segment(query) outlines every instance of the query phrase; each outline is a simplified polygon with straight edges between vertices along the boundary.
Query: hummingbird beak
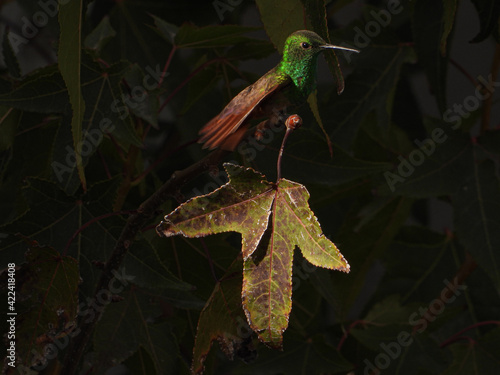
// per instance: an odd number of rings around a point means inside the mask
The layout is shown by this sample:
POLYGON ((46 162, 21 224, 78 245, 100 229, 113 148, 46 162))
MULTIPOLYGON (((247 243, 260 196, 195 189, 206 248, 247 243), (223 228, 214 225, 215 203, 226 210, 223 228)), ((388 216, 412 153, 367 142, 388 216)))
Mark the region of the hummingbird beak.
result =
POLYGON ((335 45, 329 44, 324 44, 326 45, 321 45, 318 47, 325 49, 337 49, 349 51, 357 53, 361 52, 360 51, 356 49, 345 47, 343 47, 335 45))

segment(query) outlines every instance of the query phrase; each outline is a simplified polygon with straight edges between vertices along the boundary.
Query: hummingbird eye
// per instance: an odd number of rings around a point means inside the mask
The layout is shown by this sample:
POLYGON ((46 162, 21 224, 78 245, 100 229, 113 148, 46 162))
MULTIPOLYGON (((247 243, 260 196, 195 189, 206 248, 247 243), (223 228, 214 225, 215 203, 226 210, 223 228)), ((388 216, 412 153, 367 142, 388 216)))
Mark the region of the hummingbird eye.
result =
POLYGON ((301 45, 301 46, 303 49, 307 49, 311 48, 311 45, 310 44, 306 42, 302 42, 301 45))

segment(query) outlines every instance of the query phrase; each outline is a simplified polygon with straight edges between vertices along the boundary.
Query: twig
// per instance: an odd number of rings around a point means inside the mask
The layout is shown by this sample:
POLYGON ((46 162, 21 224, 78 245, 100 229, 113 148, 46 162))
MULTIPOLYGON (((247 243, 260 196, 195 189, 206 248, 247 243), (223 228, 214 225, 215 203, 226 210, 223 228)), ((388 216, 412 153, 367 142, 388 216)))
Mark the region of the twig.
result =
MULTIPOLYGON (((481 134, 484 134, 490 127, 490 118, 493 100, 493 92, 491 92, 489 96, 485 99, 484 104, 482 109, 481 130, 481 134)), ((500 46, 497 42, 496 46, 493 60, 491 68, 491 81, 496 82, 498 74, 498 71, 500 67, 500 46)), ((484 87, 483 90, 494 90, 494 87, 484 87)))
POLYGON ((445 347, 457 341, 465 338, 467 339, 471 339, 470 337, 466 336, 460 336, 464 333, 470 330, 481 326, 490 325, 496 325, 500 326, 500 321, 483 321, 469 326, 454 334, 440 344, 441 348, 445 347))
POLYGON ((96 217, 95 217, 84 224, 77 229, 70 238, 67 243, 63 251, 62 250, 62 255, 66 255, 67 252, 71 244, 81 232, 92 224, 93 224, 109 217, 115 216, 126 215, 133 213, 135 211, 122 211, 118 212, 112 212, 96 217))
MULTIPOLYGON (((464 261, 452 279, 451 284, 455 286, 462 285, 464 284, 466 280, 475 269, 477 267, 477 263, 475 261, 470 255, 471 254, 467 253, 464 261)), ((434 321, 439 314, 432 312, 430 306, 426 312, 423 316, 429 323, 434 321)), ((440 292, 436 299, 446 303, 446 300, 442 300, 446 297, 446 291, 449 290, 449 285, 446 285, 440 292)))

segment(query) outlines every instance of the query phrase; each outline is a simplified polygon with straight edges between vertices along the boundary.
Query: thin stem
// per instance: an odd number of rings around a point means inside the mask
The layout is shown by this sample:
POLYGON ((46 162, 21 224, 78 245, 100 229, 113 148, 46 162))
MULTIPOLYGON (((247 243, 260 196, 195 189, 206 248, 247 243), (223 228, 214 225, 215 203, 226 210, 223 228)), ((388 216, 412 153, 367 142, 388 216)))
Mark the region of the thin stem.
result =
POLYGON ((443 341, 440 345, 441 348, 445 347, 457 341, 458 340, 465 339, 463 338, 472 339, 469 337, 460 336, 464 333, 470 330, 481 326, 490 325, 496 325, 500 326, 500 321, 497 321, 492 320, 488 321, 485 321, 474 324, 467 327, 449 337, 447 340, 443 341))
POLYGON ((130 211, 111 212, 94 218, 90 220, 78 228, 78 230, 74 232, 70 239, 68 241, 62 253, 64 255, 66 254, 71 244, 75 239, 81 232, 92 224, 109 217, 121 215, 125 215, 130 214, 134 212, 136 212, 135 211, 130 211))
POLYGON ((454 59, 450 58, 449 62, 450 60, 451 65, 455 66, 467 79, 471 82, 474 87, 478 87, 480 85, 479 84, 475 78, 461 65, 456 61, 454 59))
MULTIPOLYGON (((490 95, 486 96, 482 110, 481 129, 481 135, 490 128, 490 123, 491 111, 493 99, 493 87, 484 87, 483 90, 490 91, 490 95)), ((492 64, 490 71, 491 77, 491 82, 496 82, 498 73, 498 69, 500 68, 500 44, 497 43, 495 49, 494 56, 492 64)))
POLYGON ((163 81, 164 76, 165 76, 173 57, 173 56, 177 49, 177 46, 174 45, 171 50, 168 57, 163 69, 160 79, 158 83, 158 88, 160 87, 163 81))
POLYGON ((359 324, 366 325, 368 322, 361 320, 355 320, 357 321, 353 321, 344 332, 337 346, 337 351, 340 351, 344 343, 348 337, 350 332, 353 328, 359 324))
POLYGON ((107 164, 106 160, 105 160, 103 155, 101 151, 98 149, 96 152, 100 159, 106 174, 107 178, 108 179, 110 180, 112 178, 111 173, 107 164))
POLYGON ((138 176, 131 181, 131 185, 134 186, 138 184, 153 170, 162 162, 169 157, 179 151, 197 142, 198 139, 195 139, 180 145, 174 149, 166 148, 162 155, 155 160, 151 165, 138 176))
POLYGON ((216 274, 213 261, 211 255, 207 246, 203 238, 200 238, 200 241, 203 249, 204 249, 206 257, 208 261, 210 270, 215 281, 218 282, 220 281, 216 274))
POLYGON ((294 129, 288 128, 287 128, 281 145, 277 161, 277 178, 276 182, 278 183, 281 178, 281 164, 284 147, 289 135, 293 130, 294 129))
POLYGON ((277 163, 277 184, 281 178, 281 162, 284 149, 285 145, 290 133, 294 130, 298 128, 302 125, 302 121, 301 117, 296 114, 288 116, 286 120, 285 119, 286 132, 283 139, 278 158, 277 163))

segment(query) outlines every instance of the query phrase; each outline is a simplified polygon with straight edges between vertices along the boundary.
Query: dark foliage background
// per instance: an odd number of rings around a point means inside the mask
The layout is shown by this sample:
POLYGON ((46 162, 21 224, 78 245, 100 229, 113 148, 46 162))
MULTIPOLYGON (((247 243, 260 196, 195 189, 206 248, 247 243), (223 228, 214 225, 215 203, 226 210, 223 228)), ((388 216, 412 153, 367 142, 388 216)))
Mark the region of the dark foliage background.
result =
MULTIPOLYGON (((3 68, 0 79, 0 241, 2 312, 17 312, 14 341, 10 339, 6 314, 2 320, 3 354, 15 341, 16 368, 7 357, 2 372, 26 374, 185 374, 194 371, 217 374, 381 373, 388 374, 497 374, 500 367, 500 210, 498 88, 500 6, 496 0, 334 1, 311 0, 129 1, 63 1, 58 12, 55 0, 1 2, 3 68), (345 76, 345 91, 338 96, 333 59, 320 59, 317 96, 298 110, 305 125, 290 137, 283 161, 283 176, 306 185, 311 195, 310 203, 326 235, 337 244, 352 267, 349 274, 313 268, 295 251, 293 306, 282 352, 267 348, 246 330, 240 304, 240 281, 241 270, 239 234, 230 233, 197 239, 159 238, 153 229, 163 216, 188 198, 210 192, 226 181, 222 168, 213 167, 196 141, 197 133, 233 96, 277 63, 285 36, 298 29, 311 28, 327 38, 326 19, 331 42, 361 49, 360 55, 337 53, 345 76), (15 279, 16 304, 8 301, 12 275, 15 279), (197 334, 198 319, 205 305, 207 314, 197 334), (218 337, 222 340, 208 352, 210 341, 218 337), (326 132, 333 143, 333 157, 329 152, 326 132), (232 362, 222 353, 221 347, 233 356, 232 362)), ((273 180, 282 133, 272 134, 260 144, 245 144, 224 159, 255 168, 273 180)))

